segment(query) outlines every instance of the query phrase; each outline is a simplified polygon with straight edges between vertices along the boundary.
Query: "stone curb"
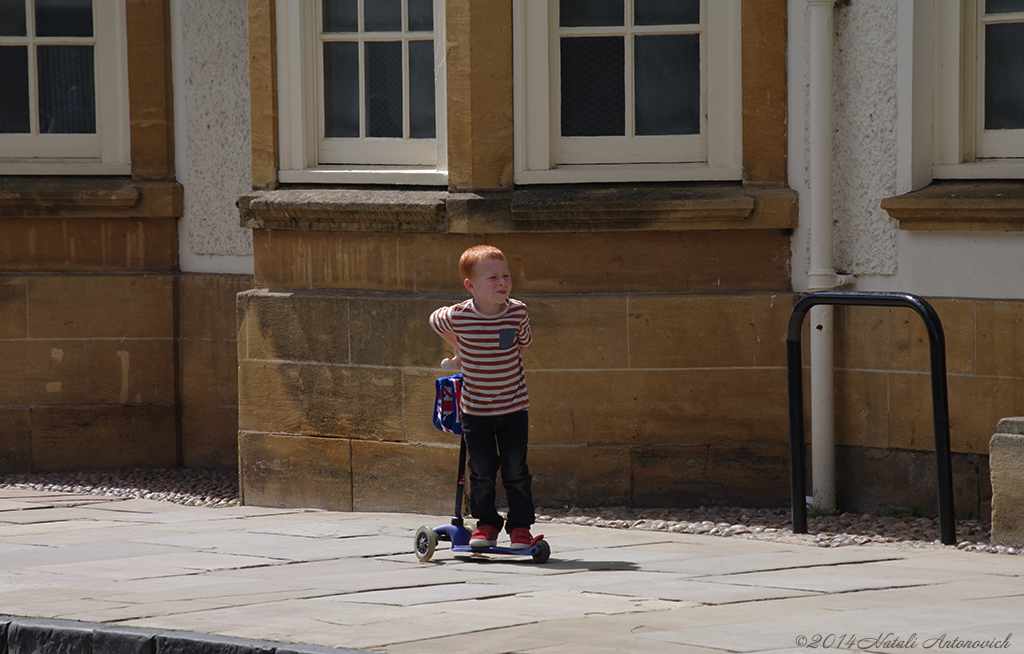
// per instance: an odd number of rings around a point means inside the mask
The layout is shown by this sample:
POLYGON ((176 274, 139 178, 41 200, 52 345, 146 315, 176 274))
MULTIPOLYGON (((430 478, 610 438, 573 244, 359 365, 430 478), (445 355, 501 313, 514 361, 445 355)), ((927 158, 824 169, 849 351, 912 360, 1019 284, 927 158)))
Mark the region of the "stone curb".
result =
POLYGON ((341 649, 312 645, 278 643, 180 631, 168 631, 152 629, 140 629, 68 620, 22 618, 0 614, 0 654, 367 654, 364 650, 341 649))

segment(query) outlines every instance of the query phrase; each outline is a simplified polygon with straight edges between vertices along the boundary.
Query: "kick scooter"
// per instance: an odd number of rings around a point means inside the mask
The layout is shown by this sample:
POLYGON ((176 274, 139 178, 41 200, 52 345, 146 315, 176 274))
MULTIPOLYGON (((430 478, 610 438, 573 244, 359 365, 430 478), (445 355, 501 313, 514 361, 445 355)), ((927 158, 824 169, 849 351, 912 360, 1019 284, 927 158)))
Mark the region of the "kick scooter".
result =
MULTIPOLYGON (((467 449, 465 439, 459 427, 460 449, 458 475, 454 514, 450 524, 442 525, 432 529, 424 525, 416 531, 414 539, 414 551, 419 560, 425 562, 430 560, 439 541, 451 542, 451 551, 456 552, 469 553, 474 555, 495 554, 502 555, 531 556, 535 563, 546 563, 550 556, 550 547, 541 534, 535 537, 529 547, 522 549, 492 546, 486 547, 471 547, 469 543, 471 534, 464 526, 462 515, 462 505, 465 483, 465 474, 467 459, 467 449)), ((448 408, 457 412, 456 406, 448 408)))

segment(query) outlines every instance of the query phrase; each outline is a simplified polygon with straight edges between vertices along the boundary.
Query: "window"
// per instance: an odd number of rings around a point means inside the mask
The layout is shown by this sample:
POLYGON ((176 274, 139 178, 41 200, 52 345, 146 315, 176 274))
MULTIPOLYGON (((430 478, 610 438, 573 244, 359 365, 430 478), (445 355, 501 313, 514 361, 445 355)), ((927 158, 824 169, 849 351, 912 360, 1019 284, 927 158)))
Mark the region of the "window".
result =
POLYGON ((123 40, 123 6, 115 0, 0 0, 0 107, 0 172, 41 174, 128 173, 126 71, 123 40))
POLYGON ((985 0, 978 3, 977 58, 977 105, 976 113, 978 117, 976 158, 995 158, 1024 157, 1024 47, 1024 0, 985 0))
POLYGON ((519 0, 516 13, 516 94, 517 154, 516 177, 518 182, 740 179, 740 21, 738 0, 680 0, 671 3, 655 0, 519 0))
POLYGON ((282 143, 281 181, 399 181, 444 183, 444 110, 443 42, 441 0, 319 0, 314 3, 278 3, 279 96, 282 143))
POLYGON ((1019 47, 1024 40, 1024 0, 941 0, 934 8, 936 42, 934 66, 936 125, 932 173, 934 177, 951 179, 1021 177, 1024 154, 1024 51, 1019 47))

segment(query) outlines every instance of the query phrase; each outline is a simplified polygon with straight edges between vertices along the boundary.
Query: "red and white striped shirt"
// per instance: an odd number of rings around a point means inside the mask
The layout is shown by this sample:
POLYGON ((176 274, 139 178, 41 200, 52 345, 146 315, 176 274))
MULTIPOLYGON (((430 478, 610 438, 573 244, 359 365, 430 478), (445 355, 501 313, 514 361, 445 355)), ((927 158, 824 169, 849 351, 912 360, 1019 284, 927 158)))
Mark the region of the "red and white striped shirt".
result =
POLYGON ((529 402, 520 348, 531 345, 532 337, 526 305, 510 297, 503 312, 492 315, 481 314, 476 308, 472 299, 436 310, 430 317, 430 325, 438 334, 452 333, 456 336, 463 375, 461 405, 463 413, 482 416, 504 415, 529 408, 529 402))

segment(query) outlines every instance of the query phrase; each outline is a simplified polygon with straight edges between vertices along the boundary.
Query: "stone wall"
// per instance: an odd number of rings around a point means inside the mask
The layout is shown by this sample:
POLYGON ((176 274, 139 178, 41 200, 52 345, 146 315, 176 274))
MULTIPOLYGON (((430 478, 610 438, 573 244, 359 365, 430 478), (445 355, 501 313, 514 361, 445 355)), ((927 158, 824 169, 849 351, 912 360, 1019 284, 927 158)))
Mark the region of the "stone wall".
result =
MULTIPOLYGON (((846 472, 840 469, 840 493, 864 480, 880 488, 893 488, 891 498, 876 490, 858 499, 847 490, 846 505, 860 508, 879 503, 931 511, 935 504, 935 476, 933 459, 934 443, 930 377, 929 342, 923 323, 912 310, 898 308, 840 307, 836 317, 836 430, 838 446, 849 446, 846 472)), ((987 515, 991 493, 987 460, 991 431, 1003 416, 1014 414, 1024 400, 1024 367, 1020 345, 1024 336, 1024 301, 937 298, 929 300, 939 316, 945 336, 951 446, 954 456, 955 501, 959 515, 987 515)))
MULTIPOLYGON (((714 502, 781 504, 786 498, 788 464, 784 346, 785 324, 793 299, 789 294, 755 293, 734 296, 620 293, 599 296, 532 294, 514 293, 529 305, 535 341, 525 360, 531 397, 531 463, 536 501, 543 507, 569 504, 684 505, 714 502)), ((431 419, 435 377, 446 347, 426 323, 435 308, 461 300, 457 295, 309 290, 253 290, 239 296, 240 454, 244 502, 257 505, 314 506, 338 510, 450 512, 455 484, 458 440, 434 429, 431 419)))
POLYGON ((175 349, 173 322, 174 277, 166 273, 143 276, 72 276, 50 275, 7 276, 2 279, 0 309, 4 315, 4 339, 0 344, 4 369, 0 386, 0 413, 5 416, 4 447, 0 457, 0 470, 11 471, 152 466, 172 466, 176 464, 175 349))
POLYGON ((235 297, 239 293, 252 288, 252 277, 246 275, 201 274, 194 273, 180 275, 180 359, 181 463, 184 467, 229 470, 236 470, 238 463, 237 435, 238 415, 238 362, 236 356, 236 322, 235 297))
MULTIPOLYGON (((525 360, 531 396, 531 462, 538 505, 600 504, 693 506, 708 503, 787 506, 789 469, 784 337, 795 294, 765 292, 720 294, 619 292, 595 295, 538 292, 547 282, 523 272, 525 291, 513 293, 530 306, 535 340, 525 360)), ((434 380, 446 347, 425 323, 430 311, 464 296, 436 293, 263 288, 239 297, 240 454, 244 500, 252 504, 309 505, 341 510, 388 510, 446 512, 451 507, 458 443, 429 423, 434 380)), ((888 508, 935 513, 937 490, 927 335, 918 316, 909 310, 847 306, 837 311, 837 468, 842 508, 877 512, 888 508)), ((1024 381, 1020 371, 993 368, 995 353, 1007 350, 989 336, 1024 322, 1024 304, 933 299, 946 334, 955 502, 959 517, 987 516, 990 499, 987 447, 992 424, 1018 401, 1024 381), (1005 326, 997 330, 990 321, 998 316, 1005 326)))
POLYGON ((234 296, 252 285, 250 276, 178 275, 172 273, 67 275, 39 273, 0 275, 0 355, 4 372, 0 377, 0 472, 182 466, 233 470, 237 465, 237 375, 234 296))

